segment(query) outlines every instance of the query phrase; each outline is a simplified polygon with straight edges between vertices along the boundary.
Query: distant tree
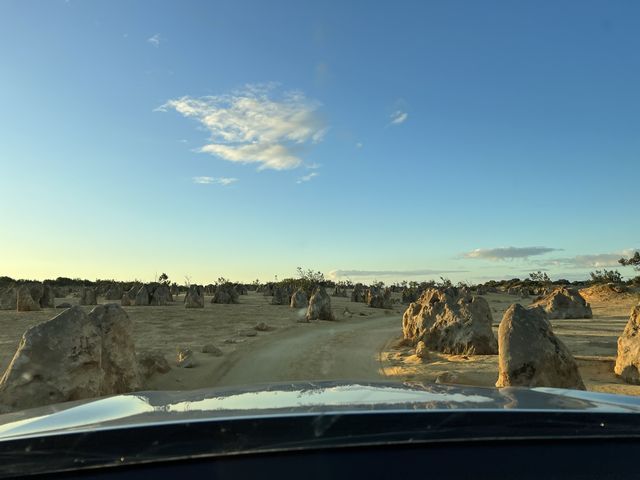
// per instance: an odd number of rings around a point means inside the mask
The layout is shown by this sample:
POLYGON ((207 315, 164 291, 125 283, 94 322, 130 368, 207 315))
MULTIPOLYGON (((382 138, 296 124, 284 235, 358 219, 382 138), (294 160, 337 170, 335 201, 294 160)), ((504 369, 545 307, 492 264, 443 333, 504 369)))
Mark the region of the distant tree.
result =
POLYGON ((618 262, 623 266, 632 266, 635 270, 640 271, 640 252, 636 251, 633 256, 627 259, 623 257, 618 262))
POLYGON ((158 278, 158 282, 163 284, 165 285, 169 285, 170 283, 168 275, 166 273, 162 273, 158 278))
POLYGON ((622 279, 621 274, 616 270, 609 270, 603 269, 602 271, 598 270, 590 273, 592 283, 621 283, 622 279))
POLYGON ((534 282, 543 283, 550 283, 551 281, 550 277, 545 272, 539 271, 537 272, 533 272, 529 274, 530 280, 534 282))
POLYGON ((444 288, 448 288, 453 286, 453 285, 450 279, 444 277, 440 277, 440 283, 439 281, 436 285, 439 287, 444 288))

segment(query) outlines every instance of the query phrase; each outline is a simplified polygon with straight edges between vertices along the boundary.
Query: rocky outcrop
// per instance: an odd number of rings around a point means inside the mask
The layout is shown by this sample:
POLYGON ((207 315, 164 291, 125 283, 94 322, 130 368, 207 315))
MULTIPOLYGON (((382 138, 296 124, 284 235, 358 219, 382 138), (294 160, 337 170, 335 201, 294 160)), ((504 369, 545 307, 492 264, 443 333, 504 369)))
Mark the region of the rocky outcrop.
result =
POLYGON ((403 316, 403 334, 404 338, 414 343, 423 340, 429 349, 450 354, 497 354, 497 342, 492 330, 492 317, 490 308, 486 300, 481 297, 462 292, 452 287, 445 289, 430 288, 423 293, 418 301, 410 304, 403 316))
POLYGON ((541 307, 546 313, 547 319, 569 319, 592 318, 592 313, 590 305, 584 299, 576 289, 561 287, 556 289, 548 295, 538 300, 531 305, 532 308, 541 307))
POLYGON ((581 378, 576 361, 567 348, 554 334, 542 308, 527 309, 518 304, 513 304, 505 313, 499 327, 498 339, 499 347, 499 374, 496 387, 518 386, 535 387, 551 387, 577 389, 584 390, 585 386, 581 378))
POLYGON ((357 283, 354 287, 354 288, 351 294, 351 301, 356 302, 365 302, 365 289, 363 284, 359 283, 357 283))
POLYGON ((150 295, 147 286, 143 284, 138 290, 135 295, 134 300, 134 304, 137 306, 146 306, 150 305, 150 295))
POLYGON ((138 365, 141 378, 148 379, 154 375, 168 373, 171 368, 164 355, 160 352, 142 352, 138 357, 138 365))
POLYGON ((114 301, 121 300, 124 293, 122 285, 118 283, 113 283, 109 288, 105 294, 105 299, 110 301, 114 301))
POLYGON ((30 289, 27 285, 23 285, 18 287, 16 297, 16 308, 18 312, 22 312, 37 311, 41 310, 39 303, 33 299, 30 289))
POLYGON ((97 297, 95 289, 87 287, 82 286, 80 292, 79 305, 97 305, 97 297))
POLYGON ((174 301, 170 291, 169 287, 165 284, 159 283, 151 283, 146 286, 149 293, 149 305, 156 306, 164 306, 174 301))
POLYGON ((177 357, 177 366, 181 368, 192 368, 196 365, 194 356, 193 351, 189 348, 182 348, 178 350, 177 357))
POLYGON ((217 286, 212 299, 210 303, 225 304, 234 304, 239 303, 239 293, 233 285, 229 283, 225 283, 217 286))
POLYGON ((271 303, 273 305, 290 305, 290 298, 288 289, 285 287, 275 287, 273 290, 273 297, 271 303))
POLYGON ((55 293, 53 287, 48 284, 43 284, 42 294, 39 300, 39 304, 41 308, 55 308, 55 293))
POLYGON ((640 304, 633 308, 629 319, 622 334, 618 339, 617 357, 614 369, 615 374, 622 378, 625 382, 633 384, 640 384, 640 304))
POLYGON ((128 292, 125 292, 122 297, 121 300, 121 306, 130 306, 133 304, 132 300, 129 295, 128 292))
POLYGON ((365 299, 368 306, 373 308, 377 308, 388 309, 392 307, 391 298, 391 291, 387 288, 373 286, 366 291, 365 299))
POLYGON ((300 309, 308 307, 308 299, 307 294, 304 289, 300 288, 295 291, 291 297, 290 307, 300 309))
POLYGON ((132 325, 126 313, 116 304, 98 306, 87 315, 81 307, 69 308, 50 320, 36 325, 26 331, 10 364, 0 381, 0 404, 9 409, 24 409, 54 403, 128 392, 140 388, 140 379, 135 354, 135 348, 131 333, 132 325))
POLYGON ((0 290, 0 310, 17 310, 17 289, 14 287, 8 287, 0 290))
POLYGON ((191 285, 188 289, 187 293, 184 300, 186 308, 204 308, 204 290, 202 286, 196 285, 191 285))
POLYGON ((308 309, 305 317, 307 321, 314 320, 335 320, 335 317, 331 309, 331 299, 324 287, 320 286, 315 289, 315 290, 310 299, 308 309))

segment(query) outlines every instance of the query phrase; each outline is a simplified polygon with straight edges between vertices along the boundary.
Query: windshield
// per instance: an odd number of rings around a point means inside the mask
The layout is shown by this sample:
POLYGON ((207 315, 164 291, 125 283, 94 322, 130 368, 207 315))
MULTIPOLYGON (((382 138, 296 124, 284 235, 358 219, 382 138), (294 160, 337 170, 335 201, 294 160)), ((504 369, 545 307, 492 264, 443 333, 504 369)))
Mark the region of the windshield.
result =
MULTIPOLYGON (((323 395, 276 390, 264 405, 333 405, 338 391, 341 405, 381 403, 402 384, 485 387, 493 392, 423 396, 419 389, 393 398, 435 398, 480 407, 507 387, 566 389, 629 395, 640 395, 640 224, 637 220, 640 141, 640 5, 630 2, 324 1, 61 1, 0 0, 0 201, 3 205, 0 266, 0 413, 139 392, 164 391, 183 410, 209 405, 241 412, 259 407, 252 394, 189 401, 178 392, 225 387, 258 389, 261 384, 326 381, 363 385, 381 381, 399 385, 380 390, 342 386, 323 395)), ((121 408, 116 400, 98 404, 121 408)))

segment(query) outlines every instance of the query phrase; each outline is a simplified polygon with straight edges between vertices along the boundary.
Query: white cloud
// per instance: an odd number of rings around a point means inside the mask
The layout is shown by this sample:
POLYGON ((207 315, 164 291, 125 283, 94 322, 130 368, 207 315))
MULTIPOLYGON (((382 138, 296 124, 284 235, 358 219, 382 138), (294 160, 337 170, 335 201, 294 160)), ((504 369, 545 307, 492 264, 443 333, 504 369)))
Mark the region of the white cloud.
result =
POLYGON ((503 247, 488 249, 476 249, 462 254, 463 258, 474 259, 481 259, 495 261, 520 258, 527 258, 532 256, 541 255, 551 252, 561 250, 555 248, 540 246, 534 246, 532 247, 503 247))
POLYGON ((356 148, 361 149, 363 147, 363 143, 359 142, 355 144, 356 148))
POLYGON ((160 35, 158 34, 154 34, 153 36, 147 39, 147 42, 154 46, 154 47, 158 47, 160 45, 161 41, 160 35))
POLYGON ((394 125, 398 125, 403 123, 407 120, 408 116, 408 113, 404 111, 400 110, 397 110, 391 114, 390 119, 391 117, 391 121, 390 123, 394 125))
POLYGON ((385 276, 408 277, 423 276, 440 275, 454 273, 465 273, 469 271, 465 270, 444 270, 422 269, 415 270, 332 270, 328 275, 330 279, 336 280, 341 278, 358 277, 380 277, 385 276))
POLYGON ((209 153, 228 161, 242 163, 257 163, 260 169, 282 170, 295 168, 301 166, 300 149, 306 144, 313 144, 322 140, 327 130, 317 111, 321 107, 319 103, 308 99, 300 92, 286 92, 274 99, 274 85, 248 85, 241 90, 225 95, 211 96, 196 98, 187 96, 169 101, 156 110, 163 111, 172 109, 186 117, 194 118, 210 132, 209 143, 200 148, 201 152, 209 153))
POLYGON ((198 176, 193 178, 193 183, 200 184, 216 184, 224 186, 230 185, 238 181, 238 178, 220 177, 198 176))
POLYGON ((316 172, 312 172, 308 174, 299 178, 296 182, 297 184, 301 184, 301 183, 310 181, 313 178, 319 175, 320 174, 316 172))
POLYGON ((572 257, 558 258, 548 260, 545 264, 556 266, 564 266, 576 268, 593 268, 616 267, 621 267, 618 260, 623 257, 627 258, 633 255, 638 249, 627 249, 616 252, 596 254, 577 255, 572 257))

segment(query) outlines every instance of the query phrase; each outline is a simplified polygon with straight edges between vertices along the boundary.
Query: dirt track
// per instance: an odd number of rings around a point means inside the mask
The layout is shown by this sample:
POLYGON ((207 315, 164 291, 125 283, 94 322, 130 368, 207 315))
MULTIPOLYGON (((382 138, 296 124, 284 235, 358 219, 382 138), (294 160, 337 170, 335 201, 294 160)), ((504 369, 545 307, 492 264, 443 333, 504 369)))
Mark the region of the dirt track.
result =
POLYGON ((380 354, 390 340, 397 335, 399 324, 397 315, 370 319, 354 319, 344 323, 322 322, 309 324, 305 330, 295 329, 273 334, 259 342, 237 350, 227 358, 216 370, 212 383, 217 386, 222 386, 302 380, 372 380, 384 378, 380 361, 380 354))

